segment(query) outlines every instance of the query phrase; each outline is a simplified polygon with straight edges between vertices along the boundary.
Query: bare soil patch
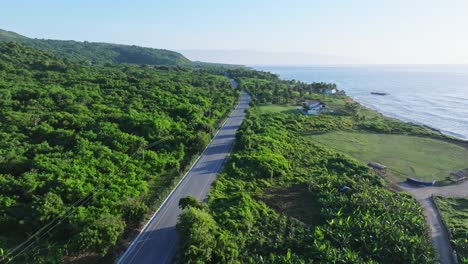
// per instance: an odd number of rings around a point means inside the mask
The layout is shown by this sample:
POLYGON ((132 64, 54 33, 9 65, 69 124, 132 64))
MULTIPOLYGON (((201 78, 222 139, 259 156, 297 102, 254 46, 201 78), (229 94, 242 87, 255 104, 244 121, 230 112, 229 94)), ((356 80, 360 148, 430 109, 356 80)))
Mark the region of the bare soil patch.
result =
POLYGON ((296 185, 296 186, 277 188, 269 188, 265 189, 263 194, 258 196, 257 198, 279 213, 283 213, 289 216, 297 219, 309 225, 318 225, 320 222, 320 206, 316 198, 312 193, 308 191, 306 185, 296 185))

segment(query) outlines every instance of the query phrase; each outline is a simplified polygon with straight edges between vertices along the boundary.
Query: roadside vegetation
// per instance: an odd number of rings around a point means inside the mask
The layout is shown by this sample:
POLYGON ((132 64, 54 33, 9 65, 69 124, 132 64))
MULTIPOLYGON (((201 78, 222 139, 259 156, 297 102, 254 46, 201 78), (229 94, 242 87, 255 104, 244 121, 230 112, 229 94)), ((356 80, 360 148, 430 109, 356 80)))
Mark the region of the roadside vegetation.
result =
POLYGON ((431 263, 433 255, 421 209, 415 200, 407 195, 386 190, 382 179, 366 167, 349 157, 317 144, 307 136, 300 135, 302 130, 295 115, 277 114, 260 114, 254 109, 239 131, 234 153, 210 193, 207 207, 191 206, 182 213, 178 227, 181 237, 180 263, 224 263, 228 262, 253 263, 307 263, 311 262, 334 263, 431 263), (199 227, 201 221, 204 227, 202 231, 199 227), (213 240, 207 244, 207 238, 213 240))
POLYGON ((130 65, 84 66, 20 44, 11 42, 0 42, 0 151, 0 246, 10 258, 22 252, 15 260, 20 263, 61 263, 65 256, 90 255, 102 256, 108 253, 127 230, 138 226, 144 219, 153 200, 161 194, 168 184, 207 144, 221 121, 232 110, 239 93, 233 90, 228 79, 221 75, 210 74, 211 70, 158 66, 130 65), (9 255, 10 250, 44 227, 40 236, 33 236, 29 247, 23 252, 24 247, 9 255))
POLYGON ((332 96, 319 94, 324 87, 334 87, 330 84, 305 84, 294 81, 280 81, 277 76, 267 73, 233 69, 230 73, 239 83, 240 88, 247 90, 253 97, 252 108, 238 133, 235 147, 228 163, 211 190, 207 204, 186 206, 178 223, 181 245, 178 258, 179 263, 423 263, 433 263, 434 256, 421 208, 413 198, 406 194, 389 191, 384 180, 362 162, 314 140, 312 135, 332 133, 336 131, 364 131, 376 133, 414 135, 441 138, 445 136, 426 128, 389 119, 362 107, 343 95, 332 96), (315 116, 307 116, 287 111, 276 105, 298 105, 305 98, 318 98, 336 106, 334 113, 315 116))
POLYGON ((433 198, 441 214, 441 216, 451 235, 451 240, 452 244, 457 252, 459 259, 461 263, 468 263, 468 198, 449 198, 437 196, 433 198))

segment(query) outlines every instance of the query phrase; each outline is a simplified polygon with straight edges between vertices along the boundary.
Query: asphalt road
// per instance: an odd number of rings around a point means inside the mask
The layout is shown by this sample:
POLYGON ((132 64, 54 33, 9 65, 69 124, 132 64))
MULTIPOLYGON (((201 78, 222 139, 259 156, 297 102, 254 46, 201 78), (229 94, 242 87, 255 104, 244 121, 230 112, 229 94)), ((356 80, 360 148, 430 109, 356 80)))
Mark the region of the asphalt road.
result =
POLYGON ((430 234, 436 254, 439 263, 444 264, 450 264, 454 263, 453 253, 453 249, 450 243, 448 231, 444 225, 436 206, 431 198, 427 198, 419 201, 422 206, 424 210, 424 215, 427 223, 429 227, 430 234))
POLYGON ((133 242, 118 262, 119 264, 136 263, 141 264, 152 263, 172 263, 176 254, 178 240, 177 242, 176 224, 181 211, 178 205, 179 200, 190 195, 195 197, 201 201, 205 199, 211 184, 216 178, 217 173, 221 170, 224 163, 234 143, 236 132, 246 116, 244 112, 248 107, 250 99, 247 93, 242 92, 240 101, 223 126, 213 138, 209 145, 201 155, 198 160, 150 220, 139 235, 133 242))
POLYGON ((416 186, 405 183, 400 183, 399 187, 403 190, 412 194, 424 209, 424 215, 428 226, 435 251, 439 262, 443 264, 447 264, 456 263, 453 252, 453 249, 450 242, 448 231, 444 225, 438 210, 432 199, 432 195, 437 195, 447 197, 468 197, 468 182, 462 182, 464 183, 440 187, 436 186, 426 187, 416 186))

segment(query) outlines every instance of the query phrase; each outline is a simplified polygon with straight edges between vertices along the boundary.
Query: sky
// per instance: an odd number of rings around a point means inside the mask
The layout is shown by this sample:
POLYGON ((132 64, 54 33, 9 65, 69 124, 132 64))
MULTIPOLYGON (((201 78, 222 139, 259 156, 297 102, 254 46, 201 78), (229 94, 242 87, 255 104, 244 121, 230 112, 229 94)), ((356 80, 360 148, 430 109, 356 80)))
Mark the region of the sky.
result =
POLYGON ((1 4, 0 28, 13 31, 29 37, 96 41, 129 44, 174 50, 226 50, 329 55, 335 57, 341 57, 362 63, 395 64, 468 64, 468 0, 462 0, 238 0, 232 1, 218 0, 69 0, 4 0, 1 4))

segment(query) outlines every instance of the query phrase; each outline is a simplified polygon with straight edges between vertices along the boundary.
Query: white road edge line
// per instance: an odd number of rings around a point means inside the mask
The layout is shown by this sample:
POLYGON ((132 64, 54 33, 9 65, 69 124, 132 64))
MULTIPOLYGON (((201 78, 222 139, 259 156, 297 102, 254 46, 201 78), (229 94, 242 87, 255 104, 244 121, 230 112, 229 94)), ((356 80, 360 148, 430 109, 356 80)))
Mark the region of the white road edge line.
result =
POLYGON ((140 238, 140 237, 144 232, 147 228, 150 223, 152 223, 152 222, 160 210, 165 205, 167 201, 173 194, 178 188, 181 183, 191 171, 192 169, 198 162, 212 142, 216 137, 220 131, 231 117, 233 113, 237 110, 238 107, 241 102, 241 100, 242 94, 235 108, 231 111, 229 115, 215 134, 210 141, 203 151, 187 171, 184 176, 180 179, 178 183, 173 189, 160 206, 150 219, 144 226, 141 230, 137 237, 135 238, 122 256, 121 256, 117 262, 117 264, 122 264, 125 259, 126 259, 128 254, 131 253, 131 249, 135 246, 135 244, 140 238))

